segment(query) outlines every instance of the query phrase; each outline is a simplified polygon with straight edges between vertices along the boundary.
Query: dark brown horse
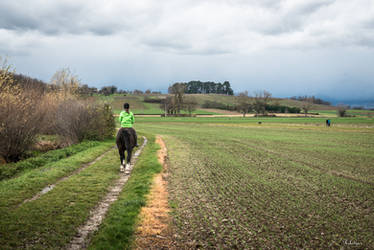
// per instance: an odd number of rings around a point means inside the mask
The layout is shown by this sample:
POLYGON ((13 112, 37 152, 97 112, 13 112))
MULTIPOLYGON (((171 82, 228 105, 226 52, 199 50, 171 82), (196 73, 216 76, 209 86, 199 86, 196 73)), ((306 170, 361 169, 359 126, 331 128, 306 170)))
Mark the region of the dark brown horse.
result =
POLYGON ((132 128, 120 128, 117 134, 116 141, 117 147, 119 152, 121 164, 120 171, 123 172, 124 170, 125 151, 127 151, 126 164, 126 168, 128 168, 131 161, 132 151, 136 144, 136 137, 135 130, 132 128))

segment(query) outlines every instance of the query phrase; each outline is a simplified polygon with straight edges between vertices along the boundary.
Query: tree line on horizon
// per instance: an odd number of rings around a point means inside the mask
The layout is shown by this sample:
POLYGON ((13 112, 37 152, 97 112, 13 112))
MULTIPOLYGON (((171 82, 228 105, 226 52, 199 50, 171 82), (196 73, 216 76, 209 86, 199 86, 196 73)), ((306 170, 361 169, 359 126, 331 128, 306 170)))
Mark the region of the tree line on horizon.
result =
POLYGON ((218 82, 218 83, 213 82, 209 81, 208 82, 196 81, 190 81, 186 83, 181 82, 183 83, 180 84, 185 84, 185 93, 188 94, 217 94, 234 95, 234 92, 231 87, 229 81, 226 81, 223 83, 218 82))
POLYGON ((314 96, 310 96, 304 95, 306 96, 294 96, 289 98, 289 99, 294 100, 308 102, 315 104, 327 105, 331 105, 331 103, 327 101, 320 99, 322 98, 317 98, 314 96))

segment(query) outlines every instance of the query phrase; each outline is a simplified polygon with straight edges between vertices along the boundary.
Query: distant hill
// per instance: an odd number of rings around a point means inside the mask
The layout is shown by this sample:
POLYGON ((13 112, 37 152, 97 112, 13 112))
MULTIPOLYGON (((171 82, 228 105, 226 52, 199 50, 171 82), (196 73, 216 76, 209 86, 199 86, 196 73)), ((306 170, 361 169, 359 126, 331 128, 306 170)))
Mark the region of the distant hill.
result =
MULTIPOLYGON (((144 99, 155 99, 157 100, 164 99, 169 95, 165 94, 143 94, 139 95, 127 94, 116 94, 108 96, 99 96, 101 99, 110 103, 117 114, 122 109, 123 103, 127 102, 130 104, 131 108, 135 114, 162 114, 164 111, 160 108, 160 104, 156 102, 155 103, 145 102, 144 99)), ((220 103, 226 106, 234 107, 237 103, 237 96, 218 94, 186 94, 186 97, 193 98, 198 104, 197 110, 193 113, 202 114, 217 114, 217 112, 223 114, 227 113, 227 110, 220 110, 215 108, 210 109, 204 108, 204 103, 209 102, 207 101, 213 102, 220 103)), ((304 102, 290 99, 274 98, 268 104, 274 105, 278 104, 283 106, 294 107, 302 108, 304 102)), ((335 111, 336 107, 327 105, 313 104, 309 110, 318 110, 335 111)), ((236 113, 235 109, 230 111, 231 112, 236 113)))
POLYGON ((362 107, 368 109, 374 109, 374 99, 345 99, 341 100, 331 99, 330 102, 334 105, 343 104, 351 106, 352 108, 355 107, 362 107))

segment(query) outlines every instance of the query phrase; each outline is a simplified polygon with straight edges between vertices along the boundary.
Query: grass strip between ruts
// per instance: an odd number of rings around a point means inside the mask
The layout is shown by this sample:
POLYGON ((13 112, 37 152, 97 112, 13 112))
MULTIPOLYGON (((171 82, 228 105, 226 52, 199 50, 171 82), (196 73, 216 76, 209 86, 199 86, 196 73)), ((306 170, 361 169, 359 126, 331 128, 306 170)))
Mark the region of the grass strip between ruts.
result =
POLYGON ((77 153, 70 157, 55 162, 51 162, 42 167, 35 169, 30 169, 26 170, 20 175, 11 179, 0 181, 0 211, 9 209, 29 198, 33 197, 35 194, 48 185, 53 184, 59 179, 70 174, 71 173, 82 166, 82 164, 88 163, 92 161, 107 150, 114 145, 114 140, 101 142, 98 146, 92 147, 84 151, 77 153))
POLYGON ((129 249, 134 239, 134 234, 136 227, 136 223, 142 206, 146 205, 146 196, 149 192, 154 175, 162 170, 162 167, 158 161, 157 156, 157 151, 160 147, 155 142, 155 136, 147 134, 148 144, 135 166, 128 181, 125 185, 117 201, 110 207, 106 217, 98 230, 94 235, 90 244, 89 249, 129 249))
POLYGON ((84 141, 84 142, 70 146, 65 148, 54 150, 49 151, 39 156, 26 159, 22 161, 15 163, 11 163, 3 165, 0 165, 0 180, 8 179, 23 171, 27 169, 33 169, 44 166, 49 163, 55 162, 67 157, 71 156, 75 154, 93 147, 97 146, 102 143, 98 141, 84 141))
POLYGON ((118 153, 114 148, 100 160, 77 174, 61 182, 52 190, 38 199, 34 201, 26 203, 20 207, 1 211, 0 230, 0 245, 5 249, 13 248, 54 249, 64 248, 70 241, 76 232, 77 228, 87 220, 91 211, 95 206, 105 195, 108 189, 119 177, 118 153))

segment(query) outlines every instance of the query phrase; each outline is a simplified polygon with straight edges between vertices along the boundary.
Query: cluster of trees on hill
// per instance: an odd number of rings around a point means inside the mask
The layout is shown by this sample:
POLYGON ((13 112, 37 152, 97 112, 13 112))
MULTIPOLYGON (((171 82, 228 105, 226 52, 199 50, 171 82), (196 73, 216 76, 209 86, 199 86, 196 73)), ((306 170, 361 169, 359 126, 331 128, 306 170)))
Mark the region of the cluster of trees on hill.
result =
MULTIPOLYGON (((234 104, 227 104, 216 101, 211 101, 207 100, 202 106, 204 108, 213 108, 233 111, 237 111, 243 114, 243 116, 248 113, 253 111, 258 115, 267 115, 268 112, 291 113, 300 113, 301 109, 297 107, 288 107, 277 103, 269 104, 272 99, 272 94, 266 90, 256 92, 254 96, 250 97, 247 91, 239 93, 234 104)), ((181 110, 186 110, 190 113, 196 109, 198 103, 192 97, 184 94, 188 94, 187 89, 188 85, 185 83, 174 83, 173 85, 169 86, 168 91, 170 95, 164 99, 156 98, 145 98, 144 101, 152 103, 160 103, 160 108, 165 110, 165 113, 172 115, 179 115, 181 110)))
POLYGON ((331 105, 331 103, 327 101, 325 101, 319 98, 317 98, 314 96, 297 96, 299 97, 294 96, 289 99, 300 101, 308 102, 314 104, 331 105))
POLYGON ((185 93, 190 94, 211 94, 209 93, 220 94, 233 95, 234 93, 230 85, 229 81, 225 81, 224 83, 217 82, 219 83, 211 82, 191 81, 187 83, 182 83, 180 84, 185 84, 185 93))

